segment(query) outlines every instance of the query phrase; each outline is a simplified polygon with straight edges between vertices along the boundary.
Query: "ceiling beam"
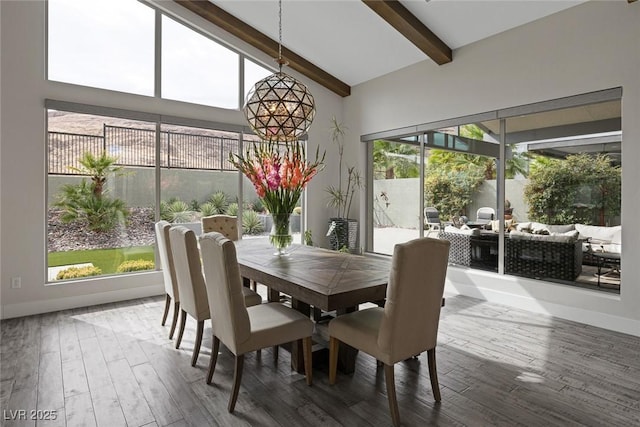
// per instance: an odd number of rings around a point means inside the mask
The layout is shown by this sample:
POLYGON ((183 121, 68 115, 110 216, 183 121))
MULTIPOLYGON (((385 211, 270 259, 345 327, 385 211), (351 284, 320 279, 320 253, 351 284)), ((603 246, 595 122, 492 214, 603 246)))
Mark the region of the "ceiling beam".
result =
POLYGON ((442 65, 452 61, 452 53, 451 49, 417 18, 396 0, 362 0, 365 4, 386 21, 406 38, 438 64, 442 65))
MULTIPOLYGON (((278 58, 278 43, 259 31, 207 0, 173 0, 177 3, 208 21, 274 58, 278 58)), ((288 49, 282 46, 282 55, 288 62, 288 66, 337 94, 343 97, 350 96, 350 86, 288 49)))

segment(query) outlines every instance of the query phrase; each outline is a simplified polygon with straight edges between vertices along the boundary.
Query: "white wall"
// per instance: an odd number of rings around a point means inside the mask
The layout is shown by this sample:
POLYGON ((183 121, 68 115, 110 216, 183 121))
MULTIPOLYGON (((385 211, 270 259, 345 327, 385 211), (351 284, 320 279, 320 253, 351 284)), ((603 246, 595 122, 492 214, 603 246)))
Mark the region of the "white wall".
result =
POLYGON ((623 148, 623 184, 622 219, 629 219, 623 236, 622 285, 619 296, 577 288, 450 267, 448 278, 448 290, 555 315, 640 336, 640 263, 640 247, 634 222, 640 209, 640 168, 636 167, 640 152, 640 82, 638 78, 640 67, 640 3, 590 1, 562 12, 454 51, 453 62, 441 67, 429 60, 354 87, 351 96, 345 100, 345 117, 352 129, 348 155, 364 164, 364 152, 356 139, 360 135, 434 121, 621 86, 623 90, 622 108, 623 148))
MULTIPOLYGON (((246 121, 240 112, 200 106, 184 103, 45 81, 45 3, 41 1, 0 1, 0 41, 1 45, 0 70, 1 75, 0 88, 1 127, 0 140, 0 192, 2 196, 0 234, 1 238, 0 291, 3 318, 163 293, 161 273, 154 272, 126 277, 109 277, 45 286, 46 254, 45 224, 46 138, 44 100, 48 98, 73 102, 244 125, 246 121), (10 278, 22 277, 22 288, 11 289, 10 278)), ((293 75, 306 83, 316 98, 317 113, 309 135, 310 152, 314 152, 317 145, 325 146, 330 142, 329 125, 331 116, 342 117, 342 99, 315 83, 290 71, 293 75)), ((314 236, 324 235, 329 214, 323 194, 326 186, 334 182, 334 167, 330 166, 310 182, 307 211, 315 214, 308 219, 308 227, 314 231, 314 236)), ((272 59, 214 27, 172 2, 160 2, 161 6, 188 17, 199 26, 267 64, 273 64, 272 59)), ((332 150, 327 157, 327 164, 336 163, 335 154, 332 150)))

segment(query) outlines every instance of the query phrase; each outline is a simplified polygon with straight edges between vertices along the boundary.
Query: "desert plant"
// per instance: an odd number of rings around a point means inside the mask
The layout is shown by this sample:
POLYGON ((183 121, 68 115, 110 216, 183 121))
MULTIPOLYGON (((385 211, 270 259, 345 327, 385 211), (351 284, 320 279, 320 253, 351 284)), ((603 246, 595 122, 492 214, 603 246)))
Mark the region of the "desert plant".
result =
POLYGON ((193 199, 189 204, 190 211, 191 210, 195 212, 201 210, 201 206, 200 202, 196 199, 193 199))
POLYGON ((264 227, 262 222, 260 218, 256 212, 251 210, 244 210, 242 216, 242 224, 244 232, 248 234, 258 234, 264 231, 264 227))
POLYGON ((101 156, 96 157, 91 152, 86 152, 79 161, 82 166, 81 168, 70 168, 75 171, 91 177, 90 182, 83 178, 79 184, 65 184, 53 205, 63 210, 61 220, 65 223, 86 220, 90 230, 99 232, 112 230, 117 223, 124 221, 129 213, 123 200, 110 198, 104 186, 109 174, 120 174, 121 167, 114 166, 116 158, 107 155, 104 151, 101 156))
POLYGON ((183 223, 191 221, 193 218, 194 212, 189 209, 189 205, 185 202, 178 199, 171 199, 167 202, 161 201, 160 218, 172 223, 183 223))
POLYGON ((84 267, 70 267, 66 269, 59 271, 56 276, 56 280, 74 279, 75 278, 87 277, 101 275, 103 271, 99 268, 94 266, 86 266, 84 267))
POLYGON ((209 202, 204 202, 206 203, 201 204, 199 208, 199 210, 202 216, 209 216, 214 215, 219 213, 217 209, 213 204, 209 202))
POLYGON ((232 216, 237 216, 239 208, 238 203, 234 203, 236 202, 229 204, 226 211, 226 214, 232 216))
POLYGON ((123 262, 118 266, 116 271, 119 273, 138 271, 151 270, 155 269, 155 263, 152 261, 141 259, 136 260, 128 260, 123 262))
POLYGON ((209 197, 208 201, 211 205, 215 211, 213 214, 222 214, 226 212, 229 204, 228 198, 226 194, 222 191, 217 191, 209 197))
POLYGON ((264 212, 265 209, 261 199, 256 199, 255 201, 251 203, 251 209, 259 213, 264 212))

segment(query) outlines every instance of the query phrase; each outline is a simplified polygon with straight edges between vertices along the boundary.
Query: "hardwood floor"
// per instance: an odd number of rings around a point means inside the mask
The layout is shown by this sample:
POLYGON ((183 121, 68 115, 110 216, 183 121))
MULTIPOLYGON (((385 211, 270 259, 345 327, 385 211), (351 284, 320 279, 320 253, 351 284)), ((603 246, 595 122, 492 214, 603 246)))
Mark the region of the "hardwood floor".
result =
MULTIPOLYGON (((190 361, 195 335, 195 320, 188 323, 180 351, 168 340, 169 326, 160 327, 164 298, 156 297, 1 321, 0 405, 2 409, 2 426, 209 426, 389 426, 391 422, 385 392, 384 373, 369 356, 360 353, 354 376, 339 374, 336 385, 328 386, 328 364, 315 364, 313 387, 306 386, 304 376, 291 371, 289 354, 283 351, 276 363, 270 349, 246 355, 242 387, 234 415, 228 414, 226 409, 233 376, 233 356, 223 348, 219 357, 212 387, 204 383, 211 349, 210 324, 205 323, 205 336, 198 364, 192 369, 190 361), (34 421, 36 417, 52 416, 55 410, 55 419, 34 421)), ((460 296, 449 297, 441 315, 437 361, 443 403, 434 404, 425 354, 396 365, 396 384, 402 422, 407 426, 441 425, 498 426, 545 426, 549 425, 624 426, 640 425, 640 338, 544 316, 460 296)))

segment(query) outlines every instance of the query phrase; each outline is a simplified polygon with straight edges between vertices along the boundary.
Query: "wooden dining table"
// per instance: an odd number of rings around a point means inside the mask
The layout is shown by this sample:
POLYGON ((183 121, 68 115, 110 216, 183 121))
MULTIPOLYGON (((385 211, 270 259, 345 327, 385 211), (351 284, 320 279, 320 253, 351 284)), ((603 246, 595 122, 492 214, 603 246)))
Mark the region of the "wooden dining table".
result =
MULTIPOLYGON (((333 312, 337 315, 355 311, 361 303, 372 302, 382 305, 384 302, 391 264, 391 258, 382 256, 363 256, 340 252, 309 246, 293 244, 290 248, 287 256, 275 256, 274 249, 265 238, 246 238, 236 242, 237 257, 241 276, 247 281, 251 280, 266 285, 269 289, 269 301, 279 301, 281 293, 291 297, 291 307, 310 317, 312 309, 333 312)), ((339 353, 339 362, 342 372, 351 373, 355 368, 357 350, 342 344, 339 353)), ((301 344, 293 344, 291 349, 293 368, 300 372, 303 368, 301 344)))

